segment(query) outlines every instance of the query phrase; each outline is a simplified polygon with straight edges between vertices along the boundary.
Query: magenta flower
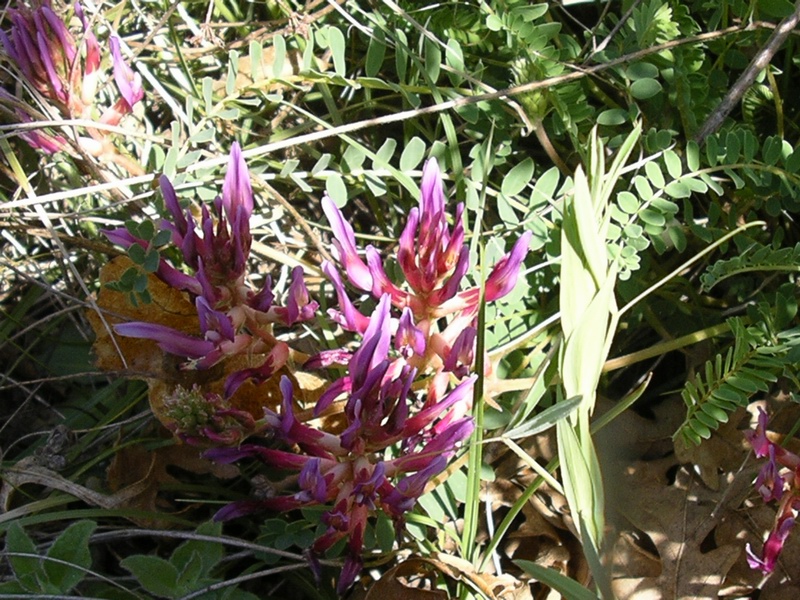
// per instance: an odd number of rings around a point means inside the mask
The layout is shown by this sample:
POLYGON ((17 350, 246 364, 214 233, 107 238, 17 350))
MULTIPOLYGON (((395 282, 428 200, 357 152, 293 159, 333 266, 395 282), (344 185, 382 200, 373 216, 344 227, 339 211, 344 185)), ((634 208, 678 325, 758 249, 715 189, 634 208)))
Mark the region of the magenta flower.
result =
MULTIPOLYGON (((464 203, 457 204, 452 227, 448 224, 442 180, 436 159, 426 161, 423 172, 419 206, 412 209, 400 238, 396 258, 407 285, 402 285, 389 280, 378 252, 372 245, 365 247, 364 258, 358 253, 354 232, 332 200, 327 196, 322 199, 322 207, 331 225, 333 233, 333 253, 351 284, 379 298, 385 294, 390 297, 392 305, 402 312, 398 326, 402 333, 396 340, 410 362, 420 369, 430 366, 437 370, 457 368, 469 354, 469 340, 459 338, 464 330, 474 325, 480 298, 479 288, 461 289, 463 279, 470 267, 463 222, 464 203), (439 331, 437 321, 443 317, 449 317, 448 325, 439 331), (453 360, 448 358, 453 347, 461 359, 453 360)), ((510 252, 500 259, 487 278, 485 285, 485 300, 494 301, 510 293, 516 283, 532 234, 526 230, 518 239, 510 252)), ((332 265, 323 264, 323 269, 333 283, 339 302, 339 310, 330 310, 332 319, 349 330, 364 333, 368 321, 350 302, 342 280, 332 265)))
POLYGON ((772 572, 777 564, 777 560, 790 533, 795 521, 794 517, 788 516, 783 516, 776 521, 775 526, 769 535, 764 545, 762 557, 757 556, 752 550, 750 544, 746 544, 746 556, 749 566, 753 569, 760 570, 763 574, 768 574, 772 572))
POLYGON ((369 320, 360 347, 349 357, 347 374, 331 384, 316 406, 316 413, 322 413, 338 396, 345 395, 345 430, 337 434, 301 422, 294 413, 293 390, 289 378, 281 378, 283 401, 280 414, 267 410, 265 420, 275 435, 289 448, 300 448, 297 453, 265 448, 252 444, 236 448, 210 450, 204 456, 220 462, 233 462, 249 456, 272 466, 299 471, 297 492, 291 495, 236 502, 220 510, 214 518, 225 520, 266 510, 283 511, 320 504, 329 506, 322 519, 328 529, 311 545, 312 566, 316 567, 316 558, 341 540, 347 540, 347 554, 337 587, 340 594, 345 592, 355 580, 363 564, 361 556, 368 519, 379 509, 392 517, 398 529, 402 526, 405 514, 412 509, 428 482, 444 469, 459 445, 471 435, 474 426, 471 417, 452 417, 469 402, 475 377, 468 378, 439 400, 431 397, 419 404, 411 387, 417 370, 390 354, 393 347, 390 323, 390 295, 383 295, 369 320), (400 447, 394 459, 387 458, 386 449, 396 445, 400 447))
MULTIPOLYGON (((273 337, 271 326, 275 323, 288 326, 313 318, 318 304, 310 300, 300 266, 293 270, 285 306, 274 306, 270 277, 266 278, 261 290, 252 290, 245 278, 252 239, 249 222, 255 204, 247 167, 238 144, 234 142, 221 195, 216 198, 210 208, 202 205, 200 219, 196 219, 190 208, 182 209, 170 180, 162 176, 160 182, 166 207, 173 219, 161 221, 161 228, 171 232, 171 243, 180 249, 185 263, 193 273, 185 273, 161 257, 156 275, 171 287, 188 293, 196 307, 200 330, 197 335, 190 335, 164 325, 142 322, 121 323, 114 327, 120 335, 155 340, 164 351, 189 359, 185 368, 206 369, 233 355, 265 355, 264 362, 258 366, 231 373, 225 384, 225 393, 228 398, 247 380, 265 381, 285 364, 289 356, 289 347, 273 337)), ((149 251, 149 242, 135 237, 126 228, 104 232, 109 240, 126 248, 137 245, 149 251)))
MULTIPOLYGON (((141 77, 133 72, 121 56, 118 39, 112 36, 109 41, 116 83, 122 97, 117 103, 103 111, 99 118, 94 114, 96 95, 99 83, 101 56, 100 46, 79 3, 75 3, 75 13, 83 27, 78 43, 61 18, 52 10, 49 0, 35 0, 32 8, 23 7, 8 9, 12 26, 8 34, 0 30, 0 41, 5 52, 33 88, 43 97, 51 101, 64 118, 79 118, 97 121, 115 126, 144 96, 141 77)), ((29 143, 48 152, 64 148, 65 144, 55 145, 64 138, 28 134, 25 138, 29 143)), ((103 134, 93 129, 90 138, 80 138, 81 146, 94 156, 103 151, 103 134)), ((26 122, 32 119, 31 115, 27 115, 26 122)))
POLYGON ((767 414, 759 408, 758 424, 755 430, 748 431, 744 434, 758 458, 769 458, 762 467, 755 483, 755 487, 765 502, 778 501, 779 505, 774 526, 763 546, 762 557, 757 556, 747 543, 746 550, 748 564, 753 568, 768 574, 774 570, 779 556, 794 524, 800 505, 800 457, 768 439, 767 432, 767 414))
POLYGON ((118 108, 117 112, 122 115, 129 113, 133 110, 133 106, 144 98, 144 93, 141 76, 137 73, 134 73, 130 67, 125 61, 121 53, 120 42, 116 36, 112 36, 109 41, 112 57, 114 78, 121 95, 120 101, 125 103, 118 108))

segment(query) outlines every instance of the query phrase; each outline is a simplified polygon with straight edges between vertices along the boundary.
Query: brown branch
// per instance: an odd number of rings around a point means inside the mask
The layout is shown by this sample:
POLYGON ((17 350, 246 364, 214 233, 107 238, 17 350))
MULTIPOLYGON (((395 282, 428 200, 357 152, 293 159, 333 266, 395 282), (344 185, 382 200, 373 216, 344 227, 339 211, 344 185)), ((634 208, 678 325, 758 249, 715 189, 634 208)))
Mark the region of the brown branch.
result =
POLYGON ((795 3, 795 9, 793 13, 785 18, 774 30, 764 47, 758 52, 745 70, 731 88, 715 110, 711 113, 695 136, 695 140, 700 144, 708 136, 716 132, 730 112, 741 99, 745 92, 753 83, 758 74, 769 65, 774 55, 783 44, 788 36, 795 28, 800 20, 800 0, 795 3))

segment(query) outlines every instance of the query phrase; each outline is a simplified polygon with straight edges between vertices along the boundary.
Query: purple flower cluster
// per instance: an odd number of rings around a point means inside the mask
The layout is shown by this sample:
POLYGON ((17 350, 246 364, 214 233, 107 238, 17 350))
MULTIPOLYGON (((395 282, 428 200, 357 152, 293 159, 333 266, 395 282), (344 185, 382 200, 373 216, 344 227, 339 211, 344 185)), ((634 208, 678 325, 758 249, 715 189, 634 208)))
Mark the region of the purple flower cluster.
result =
MULTIPOLYGON (((117 334, 155 340, 164 351, 185 358, 184 368, 206 369, 236 355, 267 354, 266 362, 258 367, 235 370, 226 377, 223 396, 197 389, 177 389, 165 400, 175 434, 190 443, 212 447, 204 455, 225 464, 253 458, 275 469, 297 472, 297 490, 290 494, 235 502, 216 513, 220 521, 267 510, 284 511, 315 505, 328 506, 322 518, 327 530, 310 547, 311 565, 318 569, 318 558, 340 540, 347 540, 347 556, 337 585, 341 594, 353 584, 363 564, 361 556, 368 519, 380 510, 392 518, 398 531, 428 483, 441 472, 475 427, 469 414, 473 391, 477 316, 481 293, 480 288, 460 289, 470 266, 460 203, 451 226, 447 221, 442 180, 435 160, 429 160, 424 169, 420 205, 412 210, 399 241, 397 258, 405 283, 394 283, 388 277, 378 250, 369 245, 361 258, 352 227, 328 197, 323 199, 323 209, 333 226, 333 252, 352 285, 377 299, 377 307, 368 315, 355 307, 335 265, 322 265, 336 291, 339 307, 330 313, 334 321, 361 338, 355 351, 343 348, 320 352, 305 363, 305 370, 344 364, 344 374, 328 383, 309 415, 297 412, 293 380, 285 375, 280 378, 281 404, 254 419, 228 402, 244 380, 266 381, 288 361, 289 347, 272 336, 273 323, 289 327, 313 317, 318 305, 309 299, 300 268, 294 270, 285 306, 275 306, 269 277, 261 290, 253 290, 245 282, 251 241, 249 222, 253 209, 253 196, 246 167, 238 145, 234 144, 221 196, 210 207, 200 206, 198 219, 190 209, 181 209, 171 182, 162 176, 160 184, 170 218, 160 223, 182 254, 187 273, 162 258, 155 275, 172 287, 186 293, 195 303, 201 332, 196 337, 158 323, 134 322, 115 325, 117 334)), ((526 232, 492 270, 485 284, 484 298, 491 302, 507 294, 515 285, 531 234, 526 232)), ((137 244, 146 250, 148 243, 124 229, 106 232, 110 240, 127 248, 137 244)))
POLYGON ((444 469, 458 446, 472 433, 473 425, 471 417, 449 418, 470 401, 474 376, 467 378, 436 403, 416 402, 418 395, 411 390, 417 370, 406 364, 397 369, 399 363, 390 359, 391 339, 389 316, 389 295, 384 295, 371 317, 360 347, 355 351, 349 364, 349 374, 331 385, 332 389, 347 392, 344 406, 345 430, 337 434, 300 422, 294 414, 292 385, 288 378, 282 378, 283 403, 280 414, 267 410, 266 421, 289 450, 280 450, 249 444, 234 448, 218 448, 206 452, 206 456, 220 462, 232 462, 245 457, 254 457, 273 467, 299 471, 298 491, 292 495, 237 502, 222 509, 214 518, 224 520, 266 510, 283 511, 319 504, 332 506, 322 517, 328 529, 311 547, 312 561, 340 540, 347 539, 347 558, 337 586, 340 594, 351 586, 362 566, 361 554, 368 517, 379 509, 394 519, 398 531, 405 513, 413 507, 429 480, 444 469), (396 458, 387 457, 394 446, 400 447, 396 458))
MULTIPOLYGON (((180 249, 190 274, 180 270, 161 256, 156 275, 171 287, 188 293, 197 311, 201 335, 193 336, 161 324, 145 322, 120 323, 114 327, 119 335, 155 340, 165 352, 186 358, 185 369, 207 369, 235 355, 267 355, 262 365, 233 372, 225 381, 225 395, 228 399, 247 380, 266 381, 285 364, 289 356, 289 346, 273 336, 273 324, 288 326, 313 318, 318 305, 309 299, 301 267, 293 269, 286 306, 275 306, 271 280, 268 275, 260 290, 251 289, 246 280, 246 269, 252 241, 250 223, 254 202, 248 171, 238 144, 233 144, 221 197, 216 197, 210 210, 205 204, 201 206, 199 220, 194 217, 191 208, 182 209, 172 184, 164 175, 160 183, 166 206, 172 218, 163 220, 160 227, 171 232, 172 244, 180 249)), ((124 228, 104 232, 110 241, 126 248, 136 245, 147 251, 149 242, 136 237, 124 228)))
MULTIPOLYGON (((330 198, 324 196, 322 206, 334 233, 334 253, 351 284, 378 299, 387 294, 393 306, 400 311, 395 339, 396 346, 406 360, 421 372, 434 371, 440 391, 452 373, 461 378, 472 369, 476 336, 475 322, 480 300, 480 289, 476 287, 461 290, 463 280, 470 267, 468 246, 464 243, 463 202, 457 205, 452 227, 448 223, 442 179, 436 159, 426 161, 423 172, 419 206, 412 209, 399 240, 396 259, 407 285, 400 286, 391 281, 385 271, 380 253, 371 245, 366 246, 364 259, 358 253, 353 229, 330 198)), ((487 303, 508 295, 516 283, 522 262, 527 254, 532 233, 526 230, 518 239, 510 252, 499 259, 486 280, 483 294, 487 303)), ((325 261, 322 268, 335 287, 340 309, 330 309, 330 316, 345 329, 363 334, 370 320, 355 308, 334 265, 325 261)), ((321 363, 341 361, 342 356, 333 350, 327 357, 324 353, 317 358, 321 363)))
POLYGON ((767 434, 767 414, 759 408, 758 424, 755 430, 748 431, 745 435, 757 458, 766 458, 767 462, 763 465, 755 482, 755 487, 765 502, 778 501, 778 509, 773 529, 769 534, 760 557, 753 552, 748 543, 746 547, 747 561, 751 568, 760 570, 765 574, 771 573, 774 569, 779 556, 795 522, 797 513, 800 508, 800 457, 768 439, 767 434))
MULTIPOLYGON (((49 0, 33 0, 34 6, 9 9, 7 13, 11 21, 11 29, 8 34, 0 30, 0 40, 5 53, 17 67, 30 85, 45 99, 49 101, 62 117, 94 120, 107 125, 117 125, 123 116, 131 112, 134 105, 143 99, 144 93, 140 76, 134 73, 121 55, 119 39, 112 36, 109 41, 113 66, 113 75, 121 96, 114 105, 105 109, 100 116, 94 114, 96 94, 99 84, 101 57, 100 46, 79 3, 75 3, 75 14, 83 25, 79 44, 61 19, 52 9, 49 0)), ((50 153, 65 149, 67 140, 60 136, 33 131, 22 135, 30 145, 50 153)), ((79 139, 84 150, 93 155, 100 155, 104 150, 103 135, 95 130, 89 130, 91 137, 79 139)), ((33 116, 18 110, 19 117, 25 122, 33 121, 33 116)))

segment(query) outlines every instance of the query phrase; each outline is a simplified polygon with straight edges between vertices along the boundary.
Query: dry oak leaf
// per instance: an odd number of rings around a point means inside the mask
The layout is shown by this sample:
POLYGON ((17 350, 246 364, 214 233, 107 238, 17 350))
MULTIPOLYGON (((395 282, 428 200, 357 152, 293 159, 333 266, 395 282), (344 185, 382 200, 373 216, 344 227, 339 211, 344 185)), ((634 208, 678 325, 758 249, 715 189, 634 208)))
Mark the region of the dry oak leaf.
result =
MULTIPOLYGON (((186 445, 171 445, 149 450, 139 445, 122 447, 116 453, 107 473, 107 482, 110 489, 124 498, 117 508, 128 508, 157 514, 161 512, 176 515, 191 509, 191 505, 184 505, 181 509, 160 494, 163 485, 179 483, 178 479, 169 473, 168 469, 174 467, 197 474, 211 474, 220 479, 230 479, 239 474, 238 468, 233 465, 218 464, 201 457, 201 451, 194 447, 186 445)), ((168 528, 172 525, 171 521, 162 518, 130 518, 142 527, 168 528)))
POLYGON ((113 333, 111 326, 118 323, 130 321, 143 321, 168 326, 184 333, 196 335, 200 330, 196 309, 185 294, 169 286, 153 275, 148 275, 148 288, 153 302, 136 306, 131 304, 126 293, 119 292, 106 287, 108 283, 119 280, 134 263, 126 256, 119 256, 104 265, 100 272, 101 287, 96 299, 96 304, 103 316, 92 310, 87 311, 87 316, 96 336, 93 350, 98 368, 109 371, 120 371, 132 377, 143 379, 151 378, 168 379, 175 378, 179 372, 177 357, 165 358, 165 353, 160 350, 156 342, 150 340, 120 336, 113 333))
MULTIPOLYGON (((623 573, 616 576, 613 581, 614 594, 621 600, 640 599, 717 598, 728 571, 743 551, 742 545, 733 543, 703 551, 701 545, 716 527, 717 520, 712 517, 712 512, 718 503, 720 494, 709 489, 695 480, 685 468, 679 467, 673 483, 669 484, 668 473, 678 466, 673 455, 659 460, 634 462, 622 475, 617 485, 627 493, 615 495, 617 506, 613 506, 633 527, 633 531, 646 535, 658 554, 661 564, 660 575, 630 577, 623 573)), ((626 557, 616 556, 615 563, 619 565, 626 557)))
POLYGON ((363 600, 447 600, 450 596, 443 590, 432 589, 441 575, 452 581, 461 581, 470 587, 479 591, 481 595, 489 600, 533 600, 528 582, 518 580, 509 575, 496 576, 486 573, 478 574, 470 561, 440 553, 432 557, 410 557, 386 572, 378 581, 374 583, 363 597, 363 600))
MULTIPOLYGON (((120 256, 105 264, 100 273, 101 287, 96 303, 104 318, 94 311, 89 311, 87 316, 96 336, 93 348, 98 368, 120 372, 129 377, 148 381, 150 407, 160 422, 169 428, 172 423, 165 410, 164 401, 179 385, 190 390, 196 385, 205 393, 223 394, 224 381, 229 374, 243 369, 260 367, 266 359, 266 354, 247 353, 233 356, 207 370, 187 370, 179 368, 184 359, 162 351, 154 340, 117 336, 111 328, 114 324, 129 321, 141 321, 169 326, 188 335, 199 335, 200 327, 196 309, 185 294, 169 286, 152 274, 148 276, 148 289, 153 300, 148 304, 131 305, 127 294, 106 287, 107 283, 118 280, 134 264, 127 256, 120 256)), ((320 384, 313 376, 303 377, 301 387, 292 369, 284 367, 268 380, 258 385, 246 381, 229 400, 233 407, 248 411, 255 419, 263 418, 264 408, 277 409, 282 399, 279 387, 280 377, 286 375, 293 381, 299 403, 307 403, 318 397, 320 384)))

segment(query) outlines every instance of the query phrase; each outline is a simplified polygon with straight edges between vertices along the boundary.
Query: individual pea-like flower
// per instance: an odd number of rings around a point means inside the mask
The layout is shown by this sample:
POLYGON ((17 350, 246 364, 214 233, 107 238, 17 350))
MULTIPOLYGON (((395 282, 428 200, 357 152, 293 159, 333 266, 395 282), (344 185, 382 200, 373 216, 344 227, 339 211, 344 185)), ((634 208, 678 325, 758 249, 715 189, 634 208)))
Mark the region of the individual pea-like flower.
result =
MULTIPOLYGON (((377 298, 387 293, 394 307, 402 311, 399 326, 403 333, 398 343, 402 344, 410 362, 421 369, 430 365, 439 370, 458 366, 449 357, 454 349, 464 359, 471 351, 465 346, 475 338, 461 337, 466 329, 473 326, 478 310, 481 290, 477 288, 461 290, 461 284, 470 266, 463 221, 464 203, 457 204, 452 227, 448 224, 442 178, 436 160, 431 158, 424 165, 419 206, 412 208, 399 241, 396 259, 407 285, 396 284, 388 277, 377 249, 370 245, 365 248, 364 258, 359 254, 353 229, 340 210, 329 197, 323 197, 322 206, 333 231, 333 253, 351 284, 377 298), (448 325, 439 332, 437 321, 443 317, 449 317, 448 325)), ((488 303, 509 294, 517 282, 522 262, 527 254, 532 233, 526 230, 517 240, 510 251, 497 262, 485 281, 484 298, 488 303)), ((334 266, 327 262, 322 268, 333 284, 339 301, 339 310, 330 310, 332 318, 346 329, 363 333, 368 320, 350 302, 342 280, 334 266)))
MULTIPOLYGON (((30 85, 43 99, 47 100, 62 117, 92 120, 109 125, 117 125, 144 96, 141 77, 133 72, 121 55, 119 39, 112 35, 109 41, 115 81, 122 97, 114 105, 103 110, 101 114, 95 114, 95 104, 99 81, 102 56, 100 46, 79 3, 75 3, 74 9, 83 29, 78 43, 65 23, 52 9, 49 0, 32 0, 33 6, 8 9, 11 25, 10 33, 0 31, 0 40, 4 51, 30 85)), ((67 148, 63 137, 46 134, 28 133, 23 136, 29 144, 50 153, 67 148)), ((96 156, 108 151, 104 134, 96 130, 89 130, 90 137, 82 137, 78 140, 85 151, 96 156)), ((23 122, 33 121, 31 115, 17 111, 23 122)))
MULTIPOLYGON (((249 222, 254 208, 253 192, 249 180, 249 173, 238 144, 233 143, 221 196, 216 197, 211 207, 203 205, 197 220, 190 208, 182 209, 172 184, 165 176, 160 181, 166 207, 172 218, 161 222, 162 229, 170 232, 172 244, 179 248, 191 273, 183 272, 161 257, 155 274, 171 287, 188 293, 196 308, 201 335, 190 335, 165 325, 140 321, 116 324, 115 331, 125 336, 155 340, 164 351, 187 359, 185 368, 206 369, 234 355, 267 355, 262 365, 233 372, 225 383, 225 395, 229 397, 248 379, 263 381, 269 378, 285 364, 289 356, 288 346, 275 338, 272 332, 273 323, 288 326, 313 318, 318 304, 309 299, 301 266, 293 269, 285 306, 275 306, 269 276, 260 290, 253 290, 245 280, 252 239, 249 222)), ((147 251, 149 243, 124 228, 104 232, 109 240, 128 249, 136 245, 147 251)))
POLYGON ((336 398, 344 395, 345 430, 336 433, 301 422, 294 412, 292 384, 288 378, 281 379, 283 402, 280 412, 265 410, 265 420, 276 438, 295 451, 268 448, 254 444, 245 444, 237 448, 217 448, 207 451, 205 456, 220 462, 233 462, 246 457, 256 458, 272 467, 298 471, 298 491, 291 495, 236 502, 220 510, 214 518, 225 520, 266 510, 281 511, 322 504, 329 507, 322 519, 328 529, 311 546, 312 567, 316 558, 341 540, 347 540, 347 555, 336 589, 343 594, 354 582, 362 566, 364 535, 369 517, 381 510, 393 519, 398 530, 430 480, 443 470, 460 445, 472 432, 474 426, 471 417, 450 418, 470 399, 475 377, 468 377, 440 399, 429 397, 419 403, 411 385, 416 376, 416 369, 391 356, 393 345, 389 324, 390 295, 383 295, 369 321, 360 346, 350 357, 346 376, 332 383, 316 407, 315 414, 323 413, 336 398))
POLYGON ((778 501, 778 508, 774 525, 765 542, 761 556, 756 555, 749 544, 745 545, 747 560, 751 568, 759 570, 766 575, 774 570, 781 552, 795 522, 800 505, 800 457, 770 440, 767 435, 767 414, 759 408, 758 423, 755 430, 747 431, 745 436, 757 457, 767 459, 760 471, 754 486, 765 502, 778 501))

